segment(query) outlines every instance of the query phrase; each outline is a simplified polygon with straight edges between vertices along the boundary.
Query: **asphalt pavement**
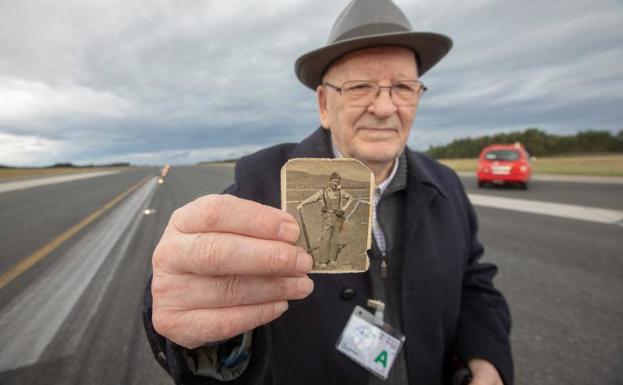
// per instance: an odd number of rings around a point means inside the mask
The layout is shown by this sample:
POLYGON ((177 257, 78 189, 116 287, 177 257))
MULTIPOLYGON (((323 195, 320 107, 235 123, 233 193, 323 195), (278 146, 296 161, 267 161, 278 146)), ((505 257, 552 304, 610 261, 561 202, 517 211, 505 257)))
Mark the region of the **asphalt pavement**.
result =
POLYGON ((528 190, 521 190, 515 187, 507 185, 497 186, 491 186, 484 188, 478 188, 476 178, 471 176, 462 176, 461 178, 468 193, 482 194, 522 199, 526 199, 603 208, 610 209, 623 210, 623 181, 620 183, 592 183, 588 182, 580 183, 576 182, 532 180, 529 184, 528 190))
MULTIPOLYGON (((149 177, 146 182, 98 219, 53 250, 44 258, 0 289, 0 384, 171 384, 170 379, 152 357, 141 324, 140 314, 144 287, 150 272, 151 254, 173 210, 198 196, 222 191, 232 180, 233 167, 172 167, 163 185, 155 182, 156 169, 132 169, 121 173, 10 192, 0 193, 0 274, 4 273, 87 216, 144 178, 149 177)), ((485 261, 496 263, 500 270, 496 283, 508 298, 513 316, 512 337, 516 368, 516 384, 623 384, 619 377, 623 375, 623 315, 623 227, 499 209, 476 207, 480 225, 480 237, 486 248, 485 261)), ((527 191, 509 188, 477 189, 474 178, 464 177, 463 182, 470 193, 572 204, 623 210, 623 185, 612 184, 535 181, 527 191)))
POLYGON ((156 175, 158 170, 154 168, 138 168, 122 172, 94 178, 83 179, 21 190, 17 190, 0 193, 0 246, 0 274, 31 253, 45 244, 104 204, 118 194, 124 191, 147 175, 156 175))

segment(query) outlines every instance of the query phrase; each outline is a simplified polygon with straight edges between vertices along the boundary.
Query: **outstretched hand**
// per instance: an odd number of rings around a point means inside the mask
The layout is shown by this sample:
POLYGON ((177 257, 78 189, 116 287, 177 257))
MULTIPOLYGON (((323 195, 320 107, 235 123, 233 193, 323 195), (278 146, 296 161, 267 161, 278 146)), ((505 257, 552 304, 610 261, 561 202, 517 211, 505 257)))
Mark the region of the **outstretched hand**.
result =
POLYGON ((278 317, 288 309, 288 300, 305 298, 313 291, 313 281, 305 275, 312 269, 313 259, 302 249, 293 245, 299 235, 299 228, 295 219, 287 212, 228 195, 208 195, 189 203, 174 212, 153 255, 153 279, 152 283, 153 307, 152 319, 155 331, 178 344, 188 348, 194 348, 209 342, 220 341, 253 329, 278 317))

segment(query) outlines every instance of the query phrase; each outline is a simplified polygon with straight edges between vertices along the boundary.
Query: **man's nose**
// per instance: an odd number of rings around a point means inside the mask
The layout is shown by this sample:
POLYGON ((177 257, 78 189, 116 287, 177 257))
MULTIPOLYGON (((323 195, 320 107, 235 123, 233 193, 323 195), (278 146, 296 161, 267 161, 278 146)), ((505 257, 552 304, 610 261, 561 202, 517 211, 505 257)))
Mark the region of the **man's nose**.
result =
POLYGON ((390 88, 379 88, 379 92, 373 103, 368 107, 368 111, 380 117, 388 117, 397 112, 397 107, 392 100, 390 92, 390 88))

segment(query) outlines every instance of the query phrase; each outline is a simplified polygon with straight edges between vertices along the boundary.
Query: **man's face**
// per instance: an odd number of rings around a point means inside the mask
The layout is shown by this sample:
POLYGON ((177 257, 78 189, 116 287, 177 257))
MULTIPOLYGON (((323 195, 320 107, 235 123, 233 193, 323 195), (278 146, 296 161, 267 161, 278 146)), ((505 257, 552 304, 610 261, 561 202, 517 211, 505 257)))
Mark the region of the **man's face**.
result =
POLYGON ((330 185, 333 190, 337 189, 339 185, 340 181, 340 179, 334 178, 330 180, 330 185))
MULTIPOLYGON (((317 89, 317 98, 321 120, 323 127, 330 129, 333 142, 344 156, 355 158, 367 164, 386 164, 392 162, 402 151, 407 141, 412 124, 415 118, 417 106, 395 106, 386 88, 382 89, 379 96, 368 107, 350 106, 339 92, 321 85, 317 89)), ((339 87, 346 81, 357 80, 377 81, 381 86, 390 86, 395 82, 401 80, 413 80, 418 78, 416 61, 413 51, 400 47, 376 47, 353 52, 342 57, 331 66, 323 80, 339 87)))

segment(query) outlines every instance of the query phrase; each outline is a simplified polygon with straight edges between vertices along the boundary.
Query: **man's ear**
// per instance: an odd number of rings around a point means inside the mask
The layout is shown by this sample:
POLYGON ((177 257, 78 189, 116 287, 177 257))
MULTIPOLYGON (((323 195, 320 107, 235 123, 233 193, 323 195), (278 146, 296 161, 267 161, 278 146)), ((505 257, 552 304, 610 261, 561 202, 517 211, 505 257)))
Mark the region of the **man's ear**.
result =
POLYGON ((330 128, 328 111, 327 104, 327 95, 326 90, 323 85, 319 85, 316 89, 318 109, 320 121, 323 128, 328 129, 330 128))

